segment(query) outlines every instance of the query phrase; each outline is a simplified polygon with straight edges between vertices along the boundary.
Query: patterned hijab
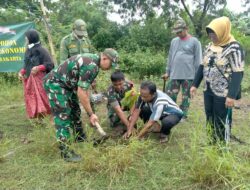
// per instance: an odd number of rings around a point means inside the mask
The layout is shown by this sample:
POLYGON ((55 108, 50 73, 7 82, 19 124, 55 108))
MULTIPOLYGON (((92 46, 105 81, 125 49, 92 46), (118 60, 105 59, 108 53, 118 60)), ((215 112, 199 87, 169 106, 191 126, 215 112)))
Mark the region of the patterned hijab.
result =
POLYGON ((217 36, 218 40, 219 41, 215 44, 214 42, 213 45, 218 46, 224 46, 234 41, 236 41, 231 33, 231 23, 228 17, 222 16, 224 17, 215 18, 217 19, 212 20, 206 28, 206 29, 210 29, 214 31, 217 36))

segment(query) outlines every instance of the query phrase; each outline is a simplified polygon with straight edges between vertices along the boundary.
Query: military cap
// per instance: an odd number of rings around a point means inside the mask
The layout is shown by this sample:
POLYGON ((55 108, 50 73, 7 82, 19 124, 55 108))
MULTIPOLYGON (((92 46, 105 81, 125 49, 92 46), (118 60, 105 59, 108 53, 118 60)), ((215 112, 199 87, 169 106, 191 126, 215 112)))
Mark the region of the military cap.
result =
POLYGON ((180 19, 179 20, 178 19, 174 25, 172 32, 175 33, 177 33, 183 31, 185 29, 186 29, 187 26, 184 20, 180 19))
POLYGON ((79 19, 75 20, 75 21, 73 25, 73 29, 74 33, 78 36, 85 36, 86 38, 87 34, 88 36, 86 28, 86 24, 82 19, 79 19))
POLYGON ((107 48, 103 51, 103 55, 104 53, 112 62, 112 66, 115 67, 118 61, 118 52, 115 50, 111 48, 107 48))

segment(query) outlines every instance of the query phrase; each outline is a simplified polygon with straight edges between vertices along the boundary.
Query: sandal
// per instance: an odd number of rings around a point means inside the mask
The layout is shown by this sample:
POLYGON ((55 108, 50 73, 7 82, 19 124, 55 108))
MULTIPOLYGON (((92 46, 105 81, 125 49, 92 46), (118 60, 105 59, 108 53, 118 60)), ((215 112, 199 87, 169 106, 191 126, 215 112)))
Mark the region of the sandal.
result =
POLYGON ((160 139, 160 143, 167 143, 169 140, 169 135, 165 135, 161 134, 160 139))

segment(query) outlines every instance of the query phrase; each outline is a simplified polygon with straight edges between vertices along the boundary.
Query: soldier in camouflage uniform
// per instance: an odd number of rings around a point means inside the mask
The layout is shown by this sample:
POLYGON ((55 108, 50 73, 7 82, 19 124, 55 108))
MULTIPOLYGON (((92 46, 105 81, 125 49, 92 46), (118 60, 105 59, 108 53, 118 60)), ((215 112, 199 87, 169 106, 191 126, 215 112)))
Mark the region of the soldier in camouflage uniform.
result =
POLYGON ((111 84, 107 90, 108 103, 107 101, 108 117, 110 122, 110 126, 117 129, 117 132, 124 133, 127 129, 129 122, 126 115, 123 111, 129 111, 129 107, 123 107, 122 103, 121 102, 124 97, 125 97, 125 93, 129 91, 133 88, 133 83, 129 81, 125 80, 124 74, 120 71, 114 71, 116 72, 112 73, 111 78, 112 86, 111 84))
POLYGON ((80 117, 81 111, 78 103, 79 99, 83 107, 87 113, 89 117, 90 123, 94 126, 96 121, 98 121, 98 117, 94 114, 92 109, 90 105, 88 89, 96 77, 99 71, 99 68, 106 70, 110 69, 111 65, 116 62, 118 57, 118 53, 113 49, 109 48, 104 50, 100 55, 85 53, 87 54, 80 54, 67 59, 64 63, 59 65, 59 67, 53 70, 45 77, 44 82, 44 86, 48 96, 51 108, 54 118, 56 129, 56 137, 60 144, 59 148, 60 148, 62 157, 67 161, 77 161, 81 160, 81 157, 68 148, 67 144, 69 140, 70 136, 70 129, 77 128, 81 128, 81 121, 80 117))
MULTIPOLYGON (((60 49, 60 63, 62 63, 67 59, 78 54, 87 53, 94 53, 95 51, 94 47, 92 46, 90 41, 88 37, 88 34, 86 28, 86 24, 82 19, 78 19, 73 23, 72 30, 73 28, 72 33, 66 36, 61 40, 60 49)), ((91 93, 90 100, 91 106, 94 111, 95 111, 95 103, 91 93)), ((94 85, 94 81, 91 85, 91 89, 95 91, 96 89, 96 85, 94 85)), ((75 129, 76 133, 81 133, 81 131, 79 131, 78 128, 75 129)), ((80 141, 82 140, 78 138, 79 142, 80 141)), ((83 137, 81 138, 84 138, 84 134, 83 137)))
POLYGON ((88 34, 86 28, 86 24, 83 20, 79 19, 78 19, 74 22, 73 26, 73 30, 72 33, 66 36, 61 40, 60 49, 60 63, 63 63, 64 61, 72 56, 79 54, 86 53, 94 53, 95 51, 88 37, 88 34))

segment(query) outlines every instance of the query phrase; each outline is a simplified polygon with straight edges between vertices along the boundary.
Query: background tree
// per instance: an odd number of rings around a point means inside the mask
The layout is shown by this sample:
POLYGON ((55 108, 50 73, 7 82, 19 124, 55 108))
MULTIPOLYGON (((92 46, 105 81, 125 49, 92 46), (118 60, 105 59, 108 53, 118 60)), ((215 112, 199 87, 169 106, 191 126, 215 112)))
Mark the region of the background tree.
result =
POLYGON ((219 9, 223 9, 226 5, 226 0, 205 0, 199 1, 195 0, 191 1, 191 6, 189 6, 185 0, 146 0, 113 0, 114 3, 120 5, 119 13, 124 15, 131 16, 132 19, 137 14, 143 17, 143 16, 147 17, 154 13, 161 17, 167 18, 166 21, 170 26, 174 19, 181 15, 180 14, 183 10, 187 14, 193 25, 195 33, 198 38, 202 37, 202 30, 206 22, 204 22, 208 13, 215 14, 219 9))
MULTIPOLYGON (((140 78, 151 75, 158 75, 164 71, 165 64, 165 60, 171 40, 176 35, 171 32, 172 26, 176 19, 180 17, 184 19, 188 24, 190 32, 198 37, 204 46, 210 40, 206 37, 204 28, 212 19, 218 16, 229 16, 233 25, 233 35, 243 44, 246 54, 249 55, 250 49, 249 38, 247 35, 250 27, 250 20, 247 12, 239 14, 235 14, 225 8, 226 4, 226 0, 204 0, 200 1, 196 0, 190 0, 192 7, 183 0, 114 0, 110 1, 104 0, 61 0, 56 1, 44 0, 49 20, 46 20, 49 24, 58 58, 60 42, 63 37, 71 32, 74 20, 80 18, 86 21, 88 33, 93 45, 98 51, 102 51, 105 47, 113 47, 118 49, 121 54, 121 68, 129 73, 136 72, 140 78), (118 14, 128 21, 121 25, 109 20, 107 15, 113 11, 112 5, 117 4, 120 8, 118 14)), ((41 33, 41 40, 44 45, 48 44, 47 34, 44 28, 44 21, 40 7, 40 0, 16 0, 10 1, 4 0, 0 0, 0 25, 11 24, 30 21, 35 21, 37 30, 41 33)), ((244 0, 248 4, 250 0, 244 0)))

